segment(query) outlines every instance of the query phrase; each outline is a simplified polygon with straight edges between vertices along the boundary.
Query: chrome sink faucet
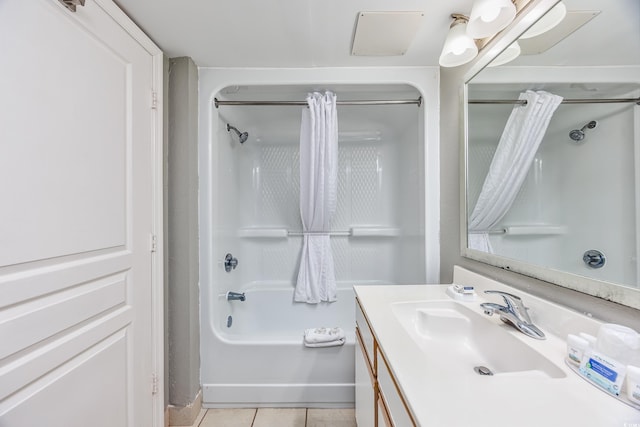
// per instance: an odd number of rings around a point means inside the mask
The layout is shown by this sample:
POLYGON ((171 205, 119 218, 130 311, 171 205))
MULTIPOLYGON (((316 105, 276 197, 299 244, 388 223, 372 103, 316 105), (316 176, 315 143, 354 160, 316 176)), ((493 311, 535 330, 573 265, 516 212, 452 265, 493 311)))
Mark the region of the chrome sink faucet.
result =
POLYGON ((523 333, 533 338, 542 340, 546 338, 544 333, 532 323, 527 311, 528 309, 524 304, 520 297, 509 293, 495 290, 485 290, 485 294, 497 294, 502 296, 506 305, 502 305, 494 303, 482 303, 481 306, 484 310, 484 313, 490 316, 497 312, 500 314, 500 319, 504 322, 510 324, 523 333))

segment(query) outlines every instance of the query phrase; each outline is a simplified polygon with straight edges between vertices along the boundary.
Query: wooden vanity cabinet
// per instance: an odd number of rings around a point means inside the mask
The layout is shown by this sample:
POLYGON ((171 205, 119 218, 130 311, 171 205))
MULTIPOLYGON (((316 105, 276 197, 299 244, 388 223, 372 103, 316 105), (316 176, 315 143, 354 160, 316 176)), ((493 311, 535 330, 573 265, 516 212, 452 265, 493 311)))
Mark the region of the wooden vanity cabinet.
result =
POLYGON ((355 405, 356 419, 358 427, 404 427, 417 426, 410 413, 405 400, 401 393, 387 361, 380 349, 362 308, 356 298, 356 354, 355 405))

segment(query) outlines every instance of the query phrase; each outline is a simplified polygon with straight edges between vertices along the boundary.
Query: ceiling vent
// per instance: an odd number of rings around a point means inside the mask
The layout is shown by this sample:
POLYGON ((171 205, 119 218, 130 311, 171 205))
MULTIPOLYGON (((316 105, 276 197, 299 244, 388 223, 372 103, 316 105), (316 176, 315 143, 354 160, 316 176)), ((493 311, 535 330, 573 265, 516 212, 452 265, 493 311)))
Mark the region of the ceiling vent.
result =
POLYGON ((351 54, 357 56, 397 56, 405 54, 415 37, 424 17, 424 12, 396 12, 360 12, 358 16, 351 54))

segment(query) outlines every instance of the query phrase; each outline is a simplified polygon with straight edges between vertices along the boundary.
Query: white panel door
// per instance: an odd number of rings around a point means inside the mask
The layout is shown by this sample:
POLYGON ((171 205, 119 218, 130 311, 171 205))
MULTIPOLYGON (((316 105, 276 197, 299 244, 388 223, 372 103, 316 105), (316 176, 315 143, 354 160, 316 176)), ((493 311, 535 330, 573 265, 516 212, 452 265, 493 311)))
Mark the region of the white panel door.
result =
POLYGON ((153 57, 103 8, 114 5, 90 0, 73 14, 55 0, 0 0, 0 427, 46 427, 145 427, 153 425, 152 256, 150 241, 153 231, 154 113, 151 101, 154 74, 153 57))

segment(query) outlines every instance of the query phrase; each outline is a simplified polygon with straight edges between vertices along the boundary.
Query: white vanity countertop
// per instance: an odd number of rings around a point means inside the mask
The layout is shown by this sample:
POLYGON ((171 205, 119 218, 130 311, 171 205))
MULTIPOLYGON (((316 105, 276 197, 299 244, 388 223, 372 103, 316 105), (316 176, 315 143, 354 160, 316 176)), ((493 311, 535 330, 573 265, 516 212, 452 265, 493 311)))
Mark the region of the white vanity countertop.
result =
POLYGON ((502 303, 501 297, 484 295, 482 290, 493 289, 511 292, 522 297, 525 305, 529 307, 533 323, 540 327, 547 336, 547 340, 536 340, 503 323, 497 314, 487 318, 498 328, 505 328, 516 337, 547 358, 565 372, 566 376, 560 378, 536 377, 517 377, 506 374, 492 376, 468 375, 452 378, 441 369, 446 360, 430 360, 428 355, 421 351, 392 312, 392 303, 424 301, 454 301, 444 293, 449 285, 355 286, 355 291, 380 347, 419 426, 456 427, 510 426, 517 427, 565 426, 598 427, 640 427, 640 411, 620 402, 587 382, 570 369, 564 362, 567 333, 585 332, 595 335, 600 322, 456 266, 453 283, 475 286, 478 297, 475 302, 458 302, 484 316, 480 303, 487 301, 502 303))

